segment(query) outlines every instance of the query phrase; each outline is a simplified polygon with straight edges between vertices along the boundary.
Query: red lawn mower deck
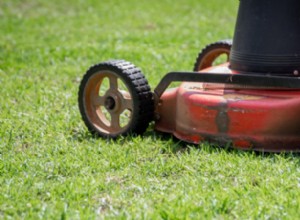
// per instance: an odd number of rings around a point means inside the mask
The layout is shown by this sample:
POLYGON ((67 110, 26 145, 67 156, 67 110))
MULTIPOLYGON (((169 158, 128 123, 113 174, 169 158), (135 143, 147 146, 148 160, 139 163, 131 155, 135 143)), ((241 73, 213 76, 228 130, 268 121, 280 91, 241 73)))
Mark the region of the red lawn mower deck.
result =
MULTIPOLYGON (((239 85, 233 85, 191 82, 184 82, 177 88, 168 90, 163 93, 157 106, 156 114, 158 115, 158 119, 155 124, 155 129, 160 131, 174 134, 178 138, 193 143, 200 143, 201 141, 208 140, 223 146, 229 144, 237 148, 270 151, 295 151, 299 150, 300 142, 300 119, 298 115, 300 111, 300 90, 280 90, 272 89, 266 90, 255 87, 244 88, 239 85)), ((202 71, 206 73, 224 73, 233 74, 229 68, 228 63, 215 67, 211 67, 202 71)))
POLYGON ((169 133, 186 142, 197 143, 208 141, 222 145, 230 146, 241 149, 275 152, 286 151, 300 151, 300 75, 300 15, 300 2, 293 0, 282 1, 240 0, 239 11, 233 41, 225 40, 210 44, 203 49, 197 57, 193 72, 171 72, 165 75, 152 93, 148 83, 141 70, 129 62, 122 60, 113 60, 100 63, 91 67, 84 76, 79 89, 79 106, 82 118, 91 133, 102 137, 114 138, 120 135, 135 134, 142 134, 147 128, 149 123, 154 120, 156 130, 169 133), (214 65, 215 61, 222 55, 227 56, 227 61, 219 65, 214 65), (178 88, 167 89, 171 82, 182 82, 178 88))

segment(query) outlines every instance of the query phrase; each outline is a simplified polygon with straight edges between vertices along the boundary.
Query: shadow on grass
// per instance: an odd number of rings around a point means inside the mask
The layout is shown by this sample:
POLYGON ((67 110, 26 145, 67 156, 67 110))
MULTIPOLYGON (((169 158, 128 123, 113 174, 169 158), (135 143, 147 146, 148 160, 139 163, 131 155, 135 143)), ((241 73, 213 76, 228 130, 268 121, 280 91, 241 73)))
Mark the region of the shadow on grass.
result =
POLYGON ((225 153, 243 156, 244 155, 250 155, 254 154, 256 157, 267 158, 271 158, 276 157, 279 155, 287 159, 295 158, 295 157, 299 158, 300 152, 268 152, 249 150, 245 150, 233 148, 230 144, 224 146, 213 143, 208 142, 204 142, 197 144, 188 143, 177 138, 171 134, 155 131, 152 124, 145 133, 141 136, 131 134, 126 137, 122 136, 115 138, 104 138, 97 135, 93 135, 88 131, 84 129, 77 130, 73 130, 70 138, 72 141, 83 142, 95 142, 99 139, 101 139, 111 143, 123 145, 130 142, 134 139, 138 137, 142 139, 149 139, 153 142, 162 142, 160 150, 162 154, 169 154, 188 153, 192 150, 196 149, 210 154, 217 153, 225 153))
POLYGON ((229 154, 240 155, 240 156, 247 155, 255 155, 256 157, 267 158, 271 158, 280 156, 288 159, 295 158, 295 157, 299 158, 300 152, 269 152, 249 150, 244 150, 235 148, 234 149, 230 143, 226 145, 221 145, 211 142, 204 142, 197 144, 188 143, 177 138, 171 134, 161 132, 153 130, 147 132, 142 136, 150 138, 154 141, 158 141, 158 140, 172 143, 166 146, 162 146, 162 150, 163 152, 176 154, 182 152, 188 152, 192 149, 196 149, 204 151, 207 153, 219 153, 224 152, 229 154))

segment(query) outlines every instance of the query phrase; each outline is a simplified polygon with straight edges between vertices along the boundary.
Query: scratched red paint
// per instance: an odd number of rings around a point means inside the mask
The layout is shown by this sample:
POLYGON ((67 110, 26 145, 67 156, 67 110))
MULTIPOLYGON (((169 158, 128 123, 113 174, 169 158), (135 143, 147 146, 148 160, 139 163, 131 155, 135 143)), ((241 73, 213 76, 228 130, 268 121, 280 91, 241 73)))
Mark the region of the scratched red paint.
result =
MULTIPOLYGON (((244 149, 251 149, 263 151, 300 151, 300 90, 294 91, 289 90, 281 91, 275 90, 231 89, 227 89, 219 85, 196 83, 182 83, 179 88, 166 91, 161 98, 161 104, 157 107, 156 112, 160 117, 155 123, 155 129, 173 134, 179 138, 187 142, 198 143, 205 140, 211 141, 223 145, 231 143, 233 147, 244 149)), ((220 67, 225 71, 230 71, 226 66, 222 65, 215 68, 210 68, 202 71, 220 71, 220 67)))

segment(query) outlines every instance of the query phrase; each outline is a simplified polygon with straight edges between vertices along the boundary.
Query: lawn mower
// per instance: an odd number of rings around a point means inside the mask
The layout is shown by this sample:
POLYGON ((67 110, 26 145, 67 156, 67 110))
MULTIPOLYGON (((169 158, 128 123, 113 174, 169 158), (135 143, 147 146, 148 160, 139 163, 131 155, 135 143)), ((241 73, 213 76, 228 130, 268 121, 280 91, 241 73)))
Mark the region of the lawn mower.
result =
POLYGON ((204 141, 215 143, 222 146, 229 145, 235 148, 267 152, 300 151, 300 43, 300 0, 274 0, 270 1, 262 0, 240 0, 236 25, 233 40, 221 40, 207 46, 199 53, 192 72, 171 72, 166 74, 152 92, 145 77, 139 69, 131 63, 123 60, 111 60, 94 65, 86 72, 80 84, 78 100, 82 118, 91 133, 106 138, 115 138, 120 135, 135 134, 142 134, 147 128, 150 122, 154 121, 155 129, 162 132, 170 133, 184 141, 197 144, 204 141), (222 64, 215 65, 215 61, 221 56, 225 56, 226 60, 222 64), (167 89, 171 82, 181 82, 180 86, 171 89, 167 89))

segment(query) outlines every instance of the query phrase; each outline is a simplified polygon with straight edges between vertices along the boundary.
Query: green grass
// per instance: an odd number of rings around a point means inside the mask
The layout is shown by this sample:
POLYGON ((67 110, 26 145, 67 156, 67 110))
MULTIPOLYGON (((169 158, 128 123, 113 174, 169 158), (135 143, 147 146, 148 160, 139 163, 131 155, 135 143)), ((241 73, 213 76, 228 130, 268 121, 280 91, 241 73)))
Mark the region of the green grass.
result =
POLYGON ((134 219, 300 219, 300 160, 298 154, 259 154, 219 148, 205 143, 198 146, 189 145, 155 133, 151 127, 144 136, 121 138, 114 142, 92 137, 82 122, 77 105, 77 95, 80 79, 91 64, 113 58, 128 60, 141 67, 153 88, 165 73, 174 70, 191 70, 198 52, 207 44, 220 39, 232 38, 238 0, 212 0, 208 1, 190 0, 126 0, 51 1, 33 0, 0 0, 0 82, 1 88, 0 107, 0 219, 96 219, 109 218, 134 219))

